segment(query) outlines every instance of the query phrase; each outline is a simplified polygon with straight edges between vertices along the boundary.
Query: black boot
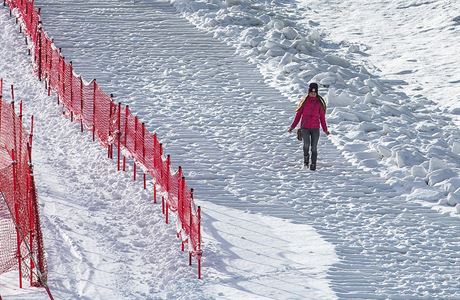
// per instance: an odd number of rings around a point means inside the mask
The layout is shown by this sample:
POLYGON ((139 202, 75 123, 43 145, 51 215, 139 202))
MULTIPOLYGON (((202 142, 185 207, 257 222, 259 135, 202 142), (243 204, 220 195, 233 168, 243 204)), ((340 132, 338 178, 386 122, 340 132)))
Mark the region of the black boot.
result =
POLYGON ((312 150, 311 159, 311 163, 312 165, 316 165, 317 159, 318 154, 316 150, 314 153, 312 150))
POLYGON ((317 153, 317 151, 312 151, 311 159, 310 170, 315 171, 316 169, 317 153))
POLYGON ((309 164, 309 155, 305 155, 307 156, 304 156, 304 167, 308 168, 309 164))

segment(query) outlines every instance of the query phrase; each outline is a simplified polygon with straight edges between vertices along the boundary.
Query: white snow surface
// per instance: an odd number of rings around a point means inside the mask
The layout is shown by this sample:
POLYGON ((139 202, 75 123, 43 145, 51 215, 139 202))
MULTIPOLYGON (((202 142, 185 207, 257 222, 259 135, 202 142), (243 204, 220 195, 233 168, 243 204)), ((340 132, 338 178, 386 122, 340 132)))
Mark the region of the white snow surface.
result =
MULTIPOLYGON (((455 50, 460 43, 460 5, 454 1, 228 1, 103 1, 38 0, 45 28, 77 71, 87 80, 96 78, 103 89, 131 108, 151 131, 156 131, 176 169, 180 164, 203 212, 203 280, 196 280, 196 262, 189 268, 187 255, 181 252, 173 224, 166 225, 159 205, 152 204, 152 186, 144 191, 140 182, 132 182, 132 169, 125 173, 117 172, 115 162, 106 158, 106 152, 75 124, 64 118, 54 96, 48 97, 42 83, 35 79, 24 39, 5 8, 0 10, 0 73, 6 87, 14 83, 16 98, 24 101, 25 119, 35 116, 33 160, 49 271, 49 285, 56 299, 284 299, 460 299, 460 182, 459 131, 460 59, 455 50), (312 80, 320 83, 329 105, 327 119, 332 135, 320 137, 318 171, 300 170, 302 151, 299 143, 286 131, 294 115, 294 106, 312 80)), ((5 299, 48 299, 42 288, 18 289, 16 272, 0 275, 0 295, 5 299)))

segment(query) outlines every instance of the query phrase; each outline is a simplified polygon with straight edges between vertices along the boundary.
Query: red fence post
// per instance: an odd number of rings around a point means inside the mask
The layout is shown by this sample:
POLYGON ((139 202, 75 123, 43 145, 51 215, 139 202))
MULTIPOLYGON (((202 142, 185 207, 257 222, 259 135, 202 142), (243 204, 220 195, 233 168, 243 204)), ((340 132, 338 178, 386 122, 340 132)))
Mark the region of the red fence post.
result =
POLYGON ((32 147, 32 142, 34 127, 34 117, 32 114, 31 119, 31 126, 29 138, 29 142, 32 147))
POLYGON ((189 207, 190 211, 189 218, 189 226, 190 230, 189 235, 190 242, 189 243, 189 266, 193 265, 192 264, 192 250, 190 246, 192 246, 192 231, 192 211, 193 195, 194 189, 193 191, 193 187, 190 191, 190 195, 191 199, 189 207))
POLYGON ((118 121, 117 120, 118 125, 118 129, 117 136, 118 137, 117 142, 117 151, 118 155, 117 160, 117 169, 119 172, 120 168, 120 154, 121 148, 120 150, 121 136, 121 103, 118 103, 118 113, 117 117, 118 121))
POLYGON ((2 112, 3 102, 3 98, 1 94, 1 89, 0 92, 0 136, 1 138, 2 130, 2 112))
MULTIPOLYGON (((42 43, 42 47, 42 57, 43 63, 42 67, 45 69, 41 71, 44 73, 44 78, 45 88, 47 91, 48 87, 48 81, 49 73, 50 73, 48 69, 48 56, 48 48, 49 50, 50 46, 48 46, 49 39, 46 38, 46 35, 43 34, 42 36, 44 40, 44 47, 42 43)), ((40 22, 39 20, 40 28, 42 25, 41 20, 40 22)))
POLYGON ((33 281, 33 271, 34 267, 33 256, 33 232, 34 224, 33 207, 31 191, 31 179, 32 167, 30 164, 28 168, 29 172, 29 173, 27 177, 27 198, 28 208, 29 230, 29 243, 30 259, 29 263, 30 267, 30 284, 32 287, 33 281))
MULTIPOLYGON (((26 21, 25 23, 27 23, 26 17, 29 15, 28 10, 28 3, 26 3, 25 8, 26 9, 22 12, 24 13, 23 15, 21 14, 23 17, 24 21, 26 21)), ((21 4, 23 5, 22 0, 21 0, 21 4)), ((27 28, 27 24, 25 24, 26 26, 27 28)))
POLYGON ((59 72, 58 78, 59 78, 57 85, 57 91, 58 97, 57 102, 58 100, 58 105, 60 105, 60 98, 64 96, 64 86, 65 62, 65 57, 62 56, 62 48, 59 48, 59 68, 58 72, 59 72), (62 63, 62 68, 61 66, 62 63))
POLYGON ((165 210, 166 220, 166 224, 169 224, 169 204, 167 200, 164 202, 166 202, 165 205, 166 206, 165 210))
POLYGON ((61 77, 61 65, 62 57, 60 51, 61 50, 59 47, 59 51, 57 53, 58 57, 57 70, 57 80, 55 89, 56 89, 57 96, 57 100, 58 106, 60 103, 59 97, 60 91, 60 81, 62 80, 61 77))
POLYGON ((162 143, 159 143, 159 161, 157 161, 157 163, 160 169, 160 177, 162 181, 163 179, 163 167, 162 163, 163 163, 162 159, 163 155, 163 147, 162 143))
MULTIPOLYGON (((162 158, 163 154, 163 150, 162 143, 159 143, 159 159, 157 162, 157 164, 160 170, 160 186, 163 187, 163 179, 164 175, 163 168, 163 162, 162 158)), ((163 204, 164 200, 164 196, 162 194, 162 205, 165 205, 163 204)), ((163 214, 165 213, 163 208, 163 214)))
POLYGON ((133 181, 136 181, 137 167, 137 165, 135 160, 134 158, 133 165, 133 181))
POLYGON ((112 121, 113 113, 113 94, 110 94, 110 99, 109 118, 109 127, 107 140, 108 146, 108 157, 111 159, 113 159, 113 140, 111 139, 112 133, 111 128, 112 130, 113 119, 112 121), (109 142, 109 138, 112 142, 110 144, 109 142))
MULTIPOLYGON (((156 148, 157 140, 156 133, 154 133, 153 138, 153 145, 152 149, 153 159, 153 172, 155 172, 157 167, 156 160, 156 148)), ((154 178, 154 203, 157 203, 157 195, 156 188, 157 178, 154 178)))
POLYGON ((201 249, 201 208, 199 205, 197 210, 198 226, 198 239, 197 250, 198 268, 198 279, 201 279, 201 254, 202 256, 201 249))
MULTIPOLYGON (((158 164, 160 168, 160 186, 162 186, 164 190, 163 182, 164 173, 163 170, 163 162, 162 158, 163 152, 162 143, 159 144, 160 148, 160 155, 158 164)), ((164 194, 162 194, 162 213, 165 214, 165 203, 164 194)))
MULTIPOLYGON (((184 228, 184 222, 188 221, 185 218, 185 178, 186 177, 182 176, 182 180, 180 188, 181 194, 181 199, 178 205, 180 205, 181 209, 181 217, 180 215, 181 222, 181 226, 183 230, 184 228)), ((182 175, 182 170, 181 173, 182 175)), ((188 232, 187 234, 189 234, 188 232)))
POLYGON ((32 153, 31 148, 31 147, 29 143, 27 143, 27 147, 29 162, 30 165, 32 160, 32 156, 31 151, 32 153))
POLYGON ((153 145, 152 149, 153 161, 153 169, 156 170, 157 168, 157 161, 156 157, 157 145, 157 138, 156 131, 153 135, 153 145))
POLYGON ((168 212, 169 210, 169 197, 170 189, 170 164, 171 164, 170 160, 170 156, 168 153, 166 163, 166 175, 165 173, 166 179, 166 192, 168 196, 168 197, 166 200, 166 224, 168 224, 169 216, 168 212))
POLYGON ((179 220, 183 221, 182 220, 181 216, 183 212, 180 210, 182 210, 181 201, 181 196, 182 189, 181 191, 183 177, 182 174, 182 168, 180 165, 178 168, 177 175, 178 173, 177 188, 177 213, 179 220))
POLYGON ((182 202, 182 182, 184 177, 182 175, 182 167, 180 166, 178 167, 177 176, 178 177, 177 184, 177 214, 180 221, 182 222, 182 218, 183 214, 181 202, 182 202))
POLYGON ((15 215, 16 232, 17 240, 17 254, 19 273, 19 285, 21 289, 22 287, 22 267, 21 246, 21 240, 19 230, 19 215, 18 200, 16 199, 17 191, 17 180, 16 159, 15 151, 13 148, 12 152, 13 168, 12 173, 13 171, 13 199, 15 215))
POLYGON ((128 127, 128 121, 129 109, 129 105, 126 105, 125 110, 125 124, 124 129, 125 133, 124 140, 124 147, 127 148, 127 143, 128 127))
POLYGON ((19 149, 18 153, 19 153, 18 157, 18 161, 21 166, 22 164, 21 165, 22 156, 22 146, 23 138, 22 140, 23 131, 22 133, 23 128, 22 123, 23 125, 22 105, 22 99, 20 102, 19 123, 19 126, 18 124, 19 130, 19 149))
POLYGON ((138 118, 139 117, 135 116, 134 121, 134 155, 137 156, 136 153, 137 155, 137 143, 138 137, 137 139, 138 133, 138 118))
POLYGON ((34 118, 32 114, 31 119, 31 128, 29 136, 29 141, 27 145, 28 152, 29 158, 29 163, 31 166, 32 162, 32 144, 33 138, 34 118))
POLYGON ((170 189, 170 173, 171 159, 169 154, 167 155, 166 164, 166 174, 163 174, 167 177, 165 178, 166 184, 166 191, 169 195, 170 189))
POLYGON ((80 103, 80 114, 81 114, 80 118, 81 132, 83 132, 83 125, 84 113, 83 106, 84 108, 83 91, 83 80, 81 76, 80 77, 80 90, 81 94, 80 103))
POLYGON ((15 101, 11 102, 12 109, 13 131, 13 143, 14 149, 17 155, 17 143, 16 128, 16 124, 15 109, 14 102, 15 101))
POLYGON ((52 79, 52 75, 51 75, 53 71, 52 66, 53 68, 53 52, 54 54, 52 47, 53 42, 54 44, 54 39, 51 39, 51 40, 48 47, 50 51, 50 55, 49 59, 50 63, 49 62, 48 81, 49 81, 48 86, 48 96, 50 96, 51 92, 51 88, 52 82, 51 77, 52 79))
POLYGON ((142 122, 142 153, 143 163, 145 166, 145 124, 146 123, 142 122))
POLYGON ((93 141, 95 141, 95 124, 96 106, 96 79, 93 79, 93 110, 92 127, 93 141))
POLYGON ((158 149, 157 150, 158 146, 158 140, 156 132, 154 132, 153 137, 153 145, 152 149, 153 153, 153 164, 154 168, 156 167, 155 160, 156 160, 156 156, 155 154, 158 149))
MULTIPOLYGON (((32 25, 33 17, 33 11, 34 13, 33 5, 33 1, 35 0, 32 0, 32 1, 27 4, 29 4, 29 8, 27 9, 31 12, 29 13, 30 15, 30 21, 29 19, 30 25, 32 25)), ((30 35, 33 33, 29 32, 30 35)))
MULTIPOLYGON (((43 64, 45 76, 45 87, 47 90, 47 82, 49 77, 50 71, 48 68, 49 63, 48 62, 49 58, 48 51, 51 47, 51 45, 50 41, 46 36, 44 33, 42 36, 44 40, 44 47, 42 48, 42 52, 44 52, 44 60, 43 64)), ((42 26, 42 22, 40 20, 39 22, 40 26, 42 26)), ((43 60, 43 55, 42 58, 43 60)))
MULTIPOLYGON (((177 206, 178 217, 181 223, 181 234, 185 226, 184 225, 185 218, 184 211, 185 189, 185 177, 181 175, 183 175, 182 169, 179 165, 179 177, 180 175, 178 190, 178 208, 177 206)), ((184 242, 181 235, 181 247, 182 253, 184 250, 184 242)))
POLYGON ((1 136, 2 124, 2 112, 3 102, 3 98, 1 92, 1 88, 0 91, 0 134, 1 136))
MULTIPOLYGON (((65 87, 66 79, 66 67, 65 58, 66 57, 62 56, 62 77, 61 75, 62 85, 61 92, 63 105, 65 105, 64 100, 65 102, 65 95, 66 85, 65 87)), ((61 56, 62 54, 62 49, 60 48, 61 56)))
POLYGON ((70 108, 71 118, 71 122, 73 122, 73 109, 74 111, 73 104, 73 70, 73 64, 71 60, 70 62, 70 84, 69 82, 70 88, 70 108))
MULTIPOLYGON (((145 123, 142 123, 142 162, 144 166, 146 166, 145 155, 145 123)), ((143 174, 144 186, 144 191, 146 188, 146 174, 144 170, 143 174)))
POLYGON ((39 21, 38 28, 38 76, 40 81, 42 81, 42 34, 41 25, 39 21))
POLYGON ((137 139, 138 133, 138 118, 136 115, 134 121, 135 125, 134 132, 134 165, 133 172, 134 170, 133 178, 134 182, 136 180, 137 168, 136 169, 137 165, 136 163, 137 155, 137 143, 138 137, 137 139))
MULTIPOLYGON (((16 222, 17 244, 18 249, 17 250, 18 261, 19 271, 19 275, 20 279, 19 280, 20 288, 22 288, 22 261, 20 245, 21 243, 20 235, 18 225, 19 227, 19 216, 18 199, 15 198, 18 192, 17 187, 17 160, 19 155, 17 153, 17 147, 16 124, 16 120, 15 113, 14 100, 11 104, 12 108, 13 132, 13 139, 14 149, 12 150, 13 170, 13 201, 14 205, 16 222)), ((14 90, 12 84, 12 96, 14 96, 14 90)))

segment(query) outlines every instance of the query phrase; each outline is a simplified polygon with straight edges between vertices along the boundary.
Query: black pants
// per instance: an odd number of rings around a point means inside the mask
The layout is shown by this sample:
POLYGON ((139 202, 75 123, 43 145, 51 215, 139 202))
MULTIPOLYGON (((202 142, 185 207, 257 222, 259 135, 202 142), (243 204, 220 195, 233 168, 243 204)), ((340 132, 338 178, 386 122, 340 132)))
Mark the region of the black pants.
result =
POLYGON ((309 164, 309 149, 311 145, 311 164, 312 164, 316 165, 317 157, 317 146, 319 139, 320 133, 319 128, 302 128, 301 131, 302 138, 303 142, 304 164, 309 164))

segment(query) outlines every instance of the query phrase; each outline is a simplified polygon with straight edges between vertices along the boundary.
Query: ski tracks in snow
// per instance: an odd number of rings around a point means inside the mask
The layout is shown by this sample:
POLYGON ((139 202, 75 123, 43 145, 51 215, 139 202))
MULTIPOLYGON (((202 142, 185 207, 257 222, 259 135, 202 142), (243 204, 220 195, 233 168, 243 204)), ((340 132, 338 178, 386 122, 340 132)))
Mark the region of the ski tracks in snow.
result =
MULTIPOLYGON (((97 78, 107 92, 114 92, 117 100, 129 105, 150 130, 156 130, 175 166, 182 165, 190 186, 196 188, 196 195, 205 212, 207 202, 310 224, 329 242, 333 244, 340 260, 327 271, 332 289, 339 298, 367 299, 374 298, 437 298, 452 299, 460 297, 458 279, 460 227, 457 220, 405 200, 382 179, 360 169, 345 160, 330 140, 322 136, 320 140, 320 154, 317 172, 300 171, 301 149, 294 137, 286 132, 294 113, 293 105, 276 90, 268 86, 255 67, 236 55, 230 47, 197 30, 180 17, 167 2, 142 3, 95 1, 85 4, 80 1, 38 1, 42 9, 45 27, 63 49, 65 56, 73 59, 75 69, 88 79, 97 78)), ((86 195, 92 199, 75 199, 76 203, 89 208, 81 234, 91 235, 91 228, 105 225, 92 222, 93 213, 109 220, 111 216, 104 212, 107 201, 121 207, 123 196, 112 198, 119 192, 99 190, 97 195, 86 195)), ((172 270, 155 270, 177 284, 187 280, 172 270)), ((162 293, 168 286, 152 283, 156 290, 148 290, 149 283, 145 283, 144 293, 162 293)), ((136 213, 128 210, 123 224, 136 221, 136 213)), ((152 220, 143 222, 160 222, 157 211, 147 214, 152 220)), ((115 247, 130 252, 135 246, 127 243, 115 247)), ((82 160, 79 153, 67 153, 69 160, 82 160)), ((76 255, 76 259, 85 259, 96 268, 97 262, 88 257, 76 255)), ((207 255, 218 257, 218 247, 207 255)), ((217 270, 208 269, 205 276, 212 276, 217 270)), ((168 244, 172 233, 159 242, 168 244)), ((166 256, 176 252, 160 248, 166 256)), ((134 229, 130 234, 149 236, 134 229)), ((172 229, 163 226, 158 229, 171 233, 172 229)), ((122 236, 119 243, 123 243, 123 230, 113 234, 122 236)), ((211 230, 211 225, 204 223, 204 230, 211 230)), ((97 177, 87 185, 97 185, 97 177)), ((161 247, 146 243, 141 247, 161 247)), ((96 237, 87 243, 94 247, 96 237)), ((94 274, 81 274, 89 280, 94 274)), ((140 298, 142 292, 130 291, 140 298)), ((85 172, 70 168, 67 172, 85 172)), ((79 252, 69 241, 67 246, 79 252)), ((105 245, 117 242, 103 240, 105 245)), ((77 242, 84 244, 86 237, 77 242)))

